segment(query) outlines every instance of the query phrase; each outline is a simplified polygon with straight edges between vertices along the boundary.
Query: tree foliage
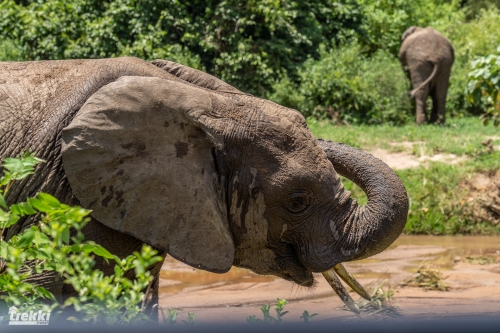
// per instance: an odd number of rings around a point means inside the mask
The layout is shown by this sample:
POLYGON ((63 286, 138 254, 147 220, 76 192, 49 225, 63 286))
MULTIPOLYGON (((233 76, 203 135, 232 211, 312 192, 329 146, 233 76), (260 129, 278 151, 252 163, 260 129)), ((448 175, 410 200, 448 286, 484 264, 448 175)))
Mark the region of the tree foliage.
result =
POLYGON ((146 59, 165 58, 208 71, 243 90, 262 95, 270 86, 271 79, 279 78, 286 72, 292 72, 309 56, 316 56, 319 43, 345 39, 352 35, 359 25, 360 17, 359 6, 354 0, 330 1, 228 0, 194 1, 162 0, 116 0, 108 1, 86 0, 54 0, 22 1, 6 0, 0 5, 1 19, 0 27, 6 37, 19 41, 28 59, 60 59, 113 57, 130 55, 146 59))
POLYGON ((478 103, 482 102, 486 107, 486 113, 481 116, 485 125, 488 125, 489 121, 493 121, 494 126, 497 127, 500 125, 500 46, 499 46, 496 53, 483 57, 479 57, 472 62, 472 70, 468 75, 468 96, 471 103, 478 103))
POLYGON ((148 60, 159 58, 172 60, 210 73, 246 92, 295 107, 306 115, 323 116, 331 109, 346 121, 401 123, 413 118, 411 108, 397 97, 386 92, 409 90, 409 81, 400 81, 401 76, 391 77, 396 71, 397 57, 403 31, 410 26, 432 26, 449 38, 455 49, 456 59, 452 72, 447 104, 449 114, 454 117, 484 112, 480 105, 470 103, 466 95, 466 83, 471 61, 474 57, 488 55, 498 45, 500 20, 498 0, 336 0, 301 1, 295 0, 107 0, 4 0, 0 5, 0 60, 31 60, 93 58, 135 56, 148 60), (362 70, 379 75, 381 83, 371 92, 366 92, 378 80, 370 73, 361 74, 362 70), (383 72, 382 57, 391 73, 383 72), (353 58, 348 61, 342 57, 350 52, 353 58), (357 46, 356 56, 348 49, 357 46), (366 65, 375 65, 374 72, 366 65), (333 70, 329 74, 321 70, 333 70))

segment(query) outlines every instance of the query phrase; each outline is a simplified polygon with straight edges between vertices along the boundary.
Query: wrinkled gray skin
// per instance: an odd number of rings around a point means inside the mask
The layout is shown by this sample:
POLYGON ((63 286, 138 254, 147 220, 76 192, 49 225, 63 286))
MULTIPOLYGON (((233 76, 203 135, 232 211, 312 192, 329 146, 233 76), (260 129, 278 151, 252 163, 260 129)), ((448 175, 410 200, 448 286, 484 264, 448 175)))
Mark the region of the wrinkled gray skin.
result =
POLYGON ((449 40, 431 27, 423 28, 412 26, 405 31, 402 36, 402 44, 399 53, 399 59, 407 76, 410 79, 413 89, 410 93, 411 98, 415 97, 416 111, 416 124, 422 124, 427 122, 432 123, 445 123, 445 107, 451 69, 454 59, 454 51, 449 40), (432 111, 428 119, 426 108, 426 101, 429 96, 432 98, 432 111))
MULTIPOLYGON (((150 63, 134 58, 8 63, 0 63, 0 157, 16 156, 28 148, 47 161, 36 168, 36 173, 13 187, 7 198, 11 204, 42 191, 55 195, 63 202, 92 209, 92 221, 83 229, 87 239, 95 241, 122 258, 140 249, 143 243, 152 244, 164 257, 167 253, 191 266, 219 273, 228 271, 232 265, 248 268, 260 274, 273 274, 306 287, 313 286, 313 272, 321 272, 338 263, 365 258, 383 251, 398 237, 405 224, 408 207, 406 191, 396 174, 384 163, 368 154, 342 144, 316 139, 308 129, 303 116, 298 112, 246 94, 207 74, 172 62, 158 60, 150 63), (337 172, 350 178, 364 189, 370 200, 361 208, 343 187, 337 172)), ((44 286, 61 299, 71 295, 74 291, 51 274, 33 276, 30 280, 44 286)), ((159 264, 150 268, 155 277, 149 307, 153 317, 158 316, 152 305, 157 303, 159 264)), ((7 239, 35 222, 28 218, 20 221, 7 231, 7 239)), ((96 267, 112 274, 112 268, 99 260, 96 267)))

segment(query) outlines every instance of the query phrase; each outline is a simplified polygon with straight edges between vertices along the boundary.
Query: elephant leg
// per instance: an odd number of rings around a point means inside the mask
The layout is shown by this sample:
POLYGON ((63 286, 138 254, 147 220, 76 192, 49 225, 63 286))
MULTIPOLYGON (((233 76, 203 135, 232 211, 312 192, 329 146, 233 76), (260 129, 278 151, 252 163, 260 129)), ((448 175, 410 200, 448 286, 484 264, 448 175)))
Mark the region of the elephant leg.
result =
POLYGON ((434 88, 432 92, 433 105, 433 109, 430 121, 432 123, 444 124, 445 120, 446 99, 449 83, 449 79, 450 71, 448 70, 442 73, 437 77, 437 81, 434 88))
POLYGON ((149 289, 146 294, 143 308, 144 313, 149 316, 150 319, 155 322, 158 322, 159 316, 159 286, 160 272, 163 262, 160 262, 153 267, 150 271, 152 276, 154 277, 152 281, 149 289))
POLYGON ((439 102, 438 97, 436 92, 437 90, 435 86, 432 90, 431 88, 430 94, 432 101, 432 110, 430 116, 429 123, 436 123, 438 120, 438 108, 439 102))
MULTIPOLYGON (((433 66, 422 62, 414 61, 410 63, 410 69, 411 81, 413 89, 418 87, 429 78, 432 73, 433 66)), ((415 96, 416 118, 416 124, 423 124, 427 122, 426 101, 429 95, 429 85, 427 84, 421 88, 417 91, 415 96)))
POLYGON ((416 111, 416 123, 419 124, 423 124, 427 122, 426 100, 427 100, 429 94, 429 90, 428 86, 425 86, 419 91, 415 97, 416 111))

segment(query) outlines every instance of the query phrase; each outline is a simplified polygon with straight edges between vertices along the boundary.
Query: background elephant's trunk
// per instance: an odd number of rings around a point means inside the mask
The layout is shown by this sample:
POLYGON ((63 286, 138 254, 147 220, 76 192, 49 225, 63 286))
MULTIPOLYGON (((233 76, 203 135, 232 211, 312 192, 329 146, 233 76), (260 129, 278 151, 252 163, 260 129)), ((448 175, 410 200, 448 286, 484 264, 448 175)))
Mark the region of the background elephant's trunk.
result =
POLYGON ((399 236, 405 226, 408 210, 408 199, 405 187, 395 172, 382 161, 363 151, 341 143, 319 140, 320 145, 337 172, 341 175, 351 180, 363 189, 368 197, 368 203, 364 206, 360 206, 356 203, 344 223, 330 226, 340 248, 336 251, 344 261, 366 258, 384 250, 399 236))

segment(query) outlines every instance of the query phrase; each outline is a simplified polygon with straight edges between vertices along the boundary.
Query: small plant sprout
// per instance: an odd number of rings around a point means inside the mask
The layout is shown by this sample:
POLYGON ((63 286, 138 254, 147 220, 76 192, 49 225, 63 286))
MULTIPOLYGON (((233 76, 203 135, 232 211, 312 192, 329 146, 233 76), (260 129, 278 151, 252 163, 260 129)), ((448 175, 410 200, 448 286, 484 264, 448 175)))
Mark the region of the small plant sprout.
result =
POLYGON ((265 324, 271 322, 273 318, 270 313, 270 306, 268 305, 264 305, 260 307, 260 308, 263 314, 265 324))
MULTIPOLYGON (((267 324, 272 323, 280 324, 281 323, 286 323, 283 319, 284 316, 290 312, 288 311, 284 311, 285 306, 288 304, 288 300, 284 299, 277 298, 275 304, 276 318, 270 314, 270 310, 271 306, 269 305, 264 305, 259 308, 263 314, 263 320, 259 319, 254 315, 246 318, 247 322, 251 324, 258 323, 263 323, 267 324)), ((305 310, 300 318, 305 322, 309 322, 311 318, 317 315, 317 312, 311 315, 305 310)))
POLYGON ((188 313, 188 320, 186 321, 183 320, 184 324, 189 325, 193 325, 195 324, 195 320, 196 314, 194 313, 188 313))
POLYGON ((310 322, 312 318, 319 314, 317 313, 309 314, 309 312, 305 310, 304 311, 302 315, 301 315, 300 319, 303 319, 303 322, 306 323, 310 322))
POLYGON ((283 311, 286 304, 288 304, 288 301, 285 299, 281 299, 277 298, 275 309, 277 316, 276 322, 279 323, 283 322, 282 317, 288 313, 288 311, 283 311))
POLYGON ((163 310, 164 309, 160 309, 163 315, 163 320, 164 324, 174 325, 176 322, 177 316, 179 312, 177 310, 173 309, 167 309, 167 315, 165 318, 165 314, 163 310))

